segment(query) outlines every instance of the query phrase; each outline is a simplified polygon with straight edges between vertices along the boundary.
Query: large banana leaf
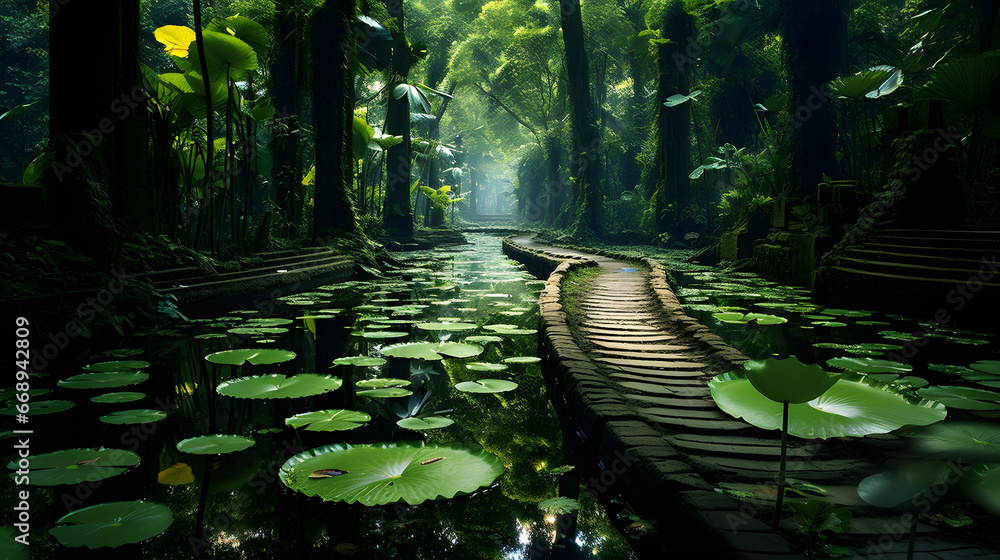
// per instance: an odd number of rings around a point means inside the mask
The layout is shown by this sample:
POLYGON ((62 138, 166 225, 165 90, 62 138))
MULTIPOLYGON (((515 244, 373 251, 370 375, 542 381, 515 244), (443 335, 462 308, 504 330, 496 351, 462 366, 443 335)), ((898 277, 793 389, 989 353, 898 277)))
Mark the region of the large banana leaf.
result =
POLYGON ((450 498, 460 494, 467 494, 493 483, 504 471, 499 458, 481 449, 471 447, 426 445, 422 442, 400 442, 396 443, 378 443, 371 446, 353 447, 348 444, 334 444, 306 451, 290 458, 281 468, 279 476, 285 486, 309 496, 318 496, 327 501, 341 501, 369 506, 390 504, 403 501, 411 505, 417 505, 427 500, 450 498))
POLYGON ((860 99, 864 97, 871 98, 881 97, 893 92, 902 84, 902 71, 893 67, 885 65, 879 65, 846 77, 839 77, 829 83, 829 90, 840 98, 860 99))
POLYGON ((267 31, 262 25, 244 16, 237 15, 222 19, 213 19, 205 29, 221 33, 227 33, 239 39, 249 45, 254 51, 259 59, 267 53, 269 40, 267 31))
MULTIPOLYGON (((207 60, 210 82, 225 81, 227 74, 230 79, 236 80, 243 76, 246 71, 255 70, 258 66, 258 58, 252 47, 245 42, 227 33, 205 30, 203 35, 205 54, 207 60)), ((188 56, 194 70, 202 68, 195 48, 190 48, 188 56)))

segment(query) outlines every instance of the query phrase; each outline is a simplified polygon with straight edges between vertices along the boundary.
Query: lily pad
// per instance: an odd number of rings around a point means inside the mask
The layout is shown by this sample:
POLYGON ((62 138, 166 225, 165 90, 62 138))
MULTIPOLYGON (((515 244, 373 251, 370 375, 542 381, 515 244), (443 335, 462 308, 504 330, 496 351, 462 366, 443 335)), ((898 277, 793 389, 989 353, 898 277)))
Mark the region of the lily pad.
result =
MULTIPOLYGON (((124 473, 129 468, 139 463, 140 456, 130 451, 115 449, 97 448, 99 449, 72 449, 53 452, 29 457, 31 470, 29 484, 43 486, 49 486, 97 481, 124 473)), ((6 466, 11 469, 18 469, 17 461, 12 461, 6 466)), ((17 476, 11 472, 11 478, 17 476)))
POLYGON ((296 398, 316 395, 336 390, 343 384, 341 379, 326 375, 303 373, 288 377, 278 374, 245 377, 222 382, 217 388, 217 392, 222 395, 238 398, 296 398))
POLYGON ((499 342, 503 341, 503 338, 498 336, 492 335, 476 335, 472 336, 464 337, 464 341, 469 342, 499 342))
POLYGON ((987 373, 998 375, 1000 375, 1000 361, 996 360, 981 360, 974 363, 970 364, 970 368, 987 373))
POLYGON ((509 363, 536 363, 541 361, 541 358, 534 356, 518 356, 514 357, 505 358, 502 362, 509 363))
POLYGON ((481 379, 479 380, 459 383, 455 385, 455 389, 465 392, 476 393, 496 393, 510 391, 516 388, 518 384, 510 381, 498 379, 481 379))
POLYGON ((408 336, 409 332, 382 330, 356 332, 352 334, 369 339, 379 339, 398 338, 408 336))
POLYGON ((1000 426, 991 423, 954 421, 950 420, 913 430, 906 435, 911 436, 916 450, 932 458, 951 460, 958 460, 964 463, 993 463, 1000 462, 1000 426))
POLYGON ((397 426, 407 429, 416 430, 425 430, 438 429, 452 425, 455 422, 449 418, 442 416, 429 416, 421 418, 414 417, 406 418, 397 421, 397 426))
POLYGON ((159 472, 157 478, 157 483, 166 485, 177 486, 193 483, 195 479, 191 466, 184 463, 177 463, 159 472))
POLYGON ((767 314, 755 313, 750 313, 744 314, 737 312, 723 312, 713 314, 714 318, 724 323, 731 324, 746 324, 754 321, 760 325, 772 325, 786 323, 787 318, 767 314))
POLYGON ((217 364, 238 366, 247 363, 254 365, 262 365, 280 363, 294 359, 296 356, 296 352, 276 349, 256 348, 249 348, 247 349, 240 349, 226 350, 210 354, 205 357, 207 361, 217 364))
POLYGON ((364 396, 372 398, 391 398, 411 396, 414 393, 410 390, 396 387, 387 387, 383 388, 369 389, 355 392, 356 396, 364 396))
POLYGON ((151 365, 149 361, 135 360, 120 360, 116 361, 101 362, 84 366, 83 369, 87 371, 98 372, 118 372, 123 371, 138 370, 146 368, 151 365))
POLYGON ((387 378, 373 378, 361 380, 356 383, 357 387, 366 388, 404 387, 409 386, 411 382, 407 379, 387 378))
MULTIPOLYGON (((947 412, 944 405, 933 401, 912 402, 903 396, 885 387, 867 383, 862 379, 853 380, 842 377, 819 397, 804 403, 789 405, 789 434, 804 438, 824 438, 887 433, 906 425, 927 425, 944 419, 947 412)), ((709 384, 713 398, 722 410, 735 417, 741 417, 751 424, 764 429, 780 430, 782 418, 782 405, 761 395, 746 378, 731 372, 713 378, 709 384)))
POLYGON ((857 358, 841 357, 826 360, 826 364, 842 369, 853 371, 860 373, 905 373, 914 369, 911 365, 893 361, 869 358, 857 358))
POLYGON ((479 362, 474 363, 466 364, 466 368, 473 371, 503 371, 508 369, 508 365, 491 363, 479 362))
POLYGON ((182 452, 201 455, 211 455, 232 453, 245 450, 254 445, 254 439, 236 435, 223 435, 207 435, 194 437, 183 440, 176 444, 176 448, 182 452))
POLYGON ((381 349, 382 354, 392 357, 429 360, 440 360, 444 357, 433 349, 437 344, 426 342, 409 342, 390 345, 381 349))
POLYGON ((451 358, 465 358, 477 356, 484 351, 483 347, 475 344, 452 342, 443 342, 434 348, 435 352, 451 358))
POLYGON ((132 502, 115 502, 100 504, 73 511, 56 521, 57 526, 48 531, 63 545, 70 547, 85 546, 89 548, 108 547, 115 547, 131 543, 138 543, 153 537, 163 532, 172 524, 173 518, 169 508, 160 504, 139 500, 132 502))
POLYGON ((343 431, 353 429, 364 425, 371 421, 371 416, 363 412, 339 409, 328 409, 297 414, 285 420, 285 424, 294 428, 304 427, 307 431, 343 431))
POLYGON ((89 400, 96 403, 118 403, 133 402, 141 399, 145 397, 145 393, 139 392, 114 392, 93 397, 89 400))
POLYGON ((141 372, 133 372, 129 371, 115 372, 110 371, 108 372, 98 372, 75 375, 63 380, 58 381, 58 385, 65 388, 76 389, 111 388, 126 386, 140 383, 148 379, 149 374, 141 372))
MULTIPOLYGON (((26 414, 30 416, 51 414, 61 412, 71 408, 75 405, 72 401, 62 400, 46 400, 42 401, 32 401, 28 403, 29 409, 26 414)), ((0 410, 0 414, 14 416, 19 413, 15 407, 9 407, 0 410)))
POLYGON ((436 322, 432 323, 420 323, 415 325, 417 329, 436 331, 460 331, 476 329, 477 325, 473 323, 460 322, 436 322))
POLYGON ((383 365, 388 361, 383 358, 368 356, 352 356, 348 357, 343 357, 333 360, 333 365, 350 365, 366 367, 383 365))
POLYGON ((165 419, 167 415, 166 411, 147 409, 134 409, 132 410, 117 411, 100 417, 100 421, 110 424, 122 425, 150 423, 165 419))
POLYGON ((306 451, 290 458, 281 468, 278 476, 287 487, 309 496, 318 496, 327 501, 341 501, 369 506, 382 505, 403 501, 411 505, 417 505, 429 500, 453 497, 460 494, 467 494, 493 483, 504 471, 500 459, 480 449, 468 447, 427 445, 420 442, 374 444, 369 447, 352 447, 347 444, 335 444, 306 451), (343 471, 338 477, 310 478, 311 473, 328 470, 343 471))
POLYGON ((838 377, 825 371, 817 364, 804 364, 794 356, 783 359, 769 358, 765 360, 752 360, 743 364, 746 376, 756 390, 769 399, 777 402, 802 403, 818 397, 837 382, 838 377))

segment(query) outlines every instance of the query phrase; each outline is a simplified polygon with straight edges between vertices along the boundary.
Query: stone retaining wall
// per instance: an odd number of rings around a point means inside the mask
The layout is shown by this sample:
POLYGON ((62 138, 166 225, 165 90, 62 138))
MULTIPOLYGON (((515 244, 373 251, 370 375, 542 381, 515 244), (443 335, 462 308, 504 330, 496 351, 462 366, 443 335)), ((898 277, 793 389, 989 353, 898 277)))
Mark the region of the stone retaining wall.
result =
MULTIPOLYGON (((502 243, 506 255, 520 262, 535 276, 547 279, 538 301, 540 311, 539 354, 552 400, 564 426, 564 434, 577 434, 576 441, 564 441, 565 451, 574 464, 580 466, 580 475, 591 492, 605 499, 619 495, 638 516, 655 521, 660 535, 656 540, 676 559, 730 558, 748 560, 779 557, 795 559, 786 542, 763 523, 749 515, 742 515, 739 503, 717 492, 656 429, 645 422, 627 403, 620 388, 597 367, 578 346, 560 302, 561 281, 574 269, 597 265, 593 260, 546 253, 516 244, 509 236, 502 243)), ((651 284, 661 305, 659 311, 665 319, 685 325, 685 332, 707 349, 713 365, 721 371, 746 358, 694 319, 686 316, 667 282, 664 266, 653 260, 643 259, 651 271, 651 284)), ((646 554, 663 554, 658 550, 648 550, 646 554)))

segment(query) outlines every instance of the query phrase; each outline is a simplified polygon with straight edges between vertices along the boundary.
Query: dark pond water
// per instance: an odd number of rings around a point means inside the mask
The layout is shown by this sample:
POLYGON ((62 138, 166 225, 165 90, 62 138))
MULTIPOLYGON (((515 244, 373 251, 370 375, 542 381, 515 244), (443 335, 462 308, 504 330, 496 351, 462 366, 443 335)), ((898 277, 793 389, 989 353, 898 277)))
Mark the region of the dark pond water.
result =
MULTIPOLYGON (((144 500, 168 507, 174 520, 164 532, 140 545, 126 545, 113 553, 155 558, 203 557, 234 558, 417 558, 514 559, 543 557, 551 549, 556 526, 554 512, 540 509, 538 503, 558 496, 563 460, 560 429, 537 362, 503 360, 537 355, 537 293, 543 285, 501 255, 499 236, 469 235, 472 245, 400 255, 405 267, 376 280, 324 286, 305 293, 287 294, 218 316, 176 321, 135 337, 133 347, 101 350, 84 366, 110 360, 148 360, 148 379, 129 386, 70 389, 44 376, 34 384, 52 389, 32 401, 64 400, 74 404, 68 411, 32 416, 35 455, 70 448, 113 448, 137 452, 142 461, 122 474, 96 482, 31 488, 33 558, 75 557, 79 550, 58 545, 47 533, 57 519, 69 511, 104 502, 144 500), (499 458, 504 468, 496 482, 469 495, 408 505, 365 506, 320 500, 288 489, 278 478, 284 461, 304 450, 337 443, 362 444, 420 441, 430 444, 476 446, 499 458), (304 373, 331 375, 344 381, 340 389, 302 398, 235 398, 217 394, 216 388, 232 378, 269 374, 294 375, 304 373), (475 357, 425 360, 388 357, 386 363, 372 366, 335 365, 332 360, 348 356, 382 357, 392 344, 419 341, 469 341, 484 349, 475 357), (350 431, 317 432, 287 427, 284 420, 298 413, 328 409, 349 409, 368 413, 373 420, 350 431), (209 363, 204 356, 230 348, 268 348, 294 351, 293 360, 275 364, 234 366, 209 363), (233 434, 253 439, 253 447, 219 456, 179 452, 177 442, 205 434, 233 434), (355 394, 357 381, 388 376, 408 381, 409 397, 377 398, 355 394), (516 390, 499 393, 466 393, 452 386, 484 377, 517 382, 516 390), (98 418, 131 408, 160 411, 163 418, 154 422, 115 425, 98 418), (452 419, 453 425, 419 432, 397 426, 400 419, 414 416, 452 419), (139 392, 138 401, 111 403, 93 402, 112 392, 139 392), (469 330, 440 326, 441 322, 471 323, 469 330)), ((634 556, 593 497, 581 491, 577 544, 587 558, 626 559, 634 556)))

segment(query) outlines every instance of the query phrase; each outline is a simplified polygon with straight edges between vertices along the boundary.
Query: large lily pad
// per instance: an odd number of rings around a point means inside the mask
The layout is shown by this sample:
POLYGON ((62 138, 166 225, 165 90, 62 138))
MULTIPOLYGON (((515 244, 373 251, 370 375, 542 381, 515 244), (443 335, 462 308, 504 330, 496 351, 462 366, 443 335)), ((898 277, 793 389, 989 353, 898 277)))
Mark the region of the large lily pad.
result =
POLYGON ((139 392, 114 392, 92 397, 90 400, 96 403, 118 403, 133 402, 141 399, 145 397, 145 393, 139 392))
POLYGON ((397 426, 407 429, 416 430, 425 430, 438 429, 452 425, 454 421, 448 417, 442 416, 429 416, 424 418, 413 417, 405 418, 397 421, 397 426))
POLYGON ((120 372, 112 372, 98 372, 75 375, 63 380, 58 381, 58 385, 65 388, 78 389, 107 388, 112 388, 138 384, 148 379, 149 374, 141 372, 124 371, 120 372))
POLYGON ((291 457, 282 467, 278 476, 285 485, 308 496, 318 496, 327 501, 341 501, 369 506, 390 504, 403 501, 411 505, 417 505, 427 500, 450 498, 460 494, 466 494, 493 483, 503 472, 503 466, 497 457, 477 448, 454 446, 425 445, 421 442, 377 443, 369 447, 352 447, 347 444, 335 444, 310 450, 291 457))
POLYGON ((307 431, 340 431, 353 429, 364 425, 371 420, 371 416, 363 412, 339 409, 328 409, 297 414, 285 420, 285 424, 294 428, 304 427, 307 431))
POLYGON ((946 421, 914 430, 907 435, 912 435, 915 448, 920 452, 932 458, 959 460, 965 464, 976 462, 989 463, 1000 462, 1000 426, 983 422, 946 421))
MULTIPOLYGON (((821 396, 804 403, 790 404, 788 434, 804 438, 824 438, 887 433, 906 425, 927 425, 945 419, 947 409, 939 402, 925 401, 913 402, 884 386, 869 383, 860 378, 853 380, 842 377, 821 396)), ((765 429, 781 429, 782 405, 761 395, 746 378, 731 372, 713 378, 709 384, 713 398, 722 410, 735 417, 741 417, 752 425, 765 429)))
POLYGON ((392 357, 429 360, 440 360, 444 357, 433 349, 436 344, 425 342, 411 342, 390 345, 381 349, 382 354, 392 357))
POLYGON ((415 325, 417 329, 436 331, 460 331, 476 329, 477 325, 473 323, 456 322, 436 322, 432 323, 420 323, 415 325))
POLYGON ((170 526, 173 520, 172 514, 168 508, 156 503, 139 500, 132 502, 115 502, 100 504, 73 511, 56 521, 57 526, 48 531, 62 544, 70 547, 85 546, 89 548, 108 547, 115 547, 130 543, 138 543, 160 534, 170 526))
POLYGON ((338 389, 342 384, 342 380, 335 377, 317 374, 303 373, 290 377, 280 374, 244 377, 220 383, 216 391, 222 395, 239 398, 296 398, 316 395, 338 389))
POLYGON ((358 396, 363 396, 373 398, 389 398, 406 397, 412 395, 414 391, 397 387, 386 387, 382 388, 377 388, 358 391, 354 394, 358 396))
POLYGON ((194 437, 183 440, 177 443, 176 447, 179 451, 187 453, 203 455, 223 454, 236 452, 245 450, 254 445, 254 440, 243 436, 218 434, 216 435, 207 435, 194 437))
POLYGON ((238 366, 247 363, 254 365, 262 365, 280 363, 294 359, 296 356, 296 352, 276 349, 256 348, 249 348, 245 349, 240 349, 226 350, 210 354, 205 357, 208 362, 225 365, 234 365, 238 366))
POLYGON ((117 411, 100 417, 100 421, 110 424, 124 425, 127 424, 139 424, 155 422, 167 418, 166 411, 149 409, 134 409, 132 410, 117 411))
POLYGON ((853 371, 860 373, 903 373, 911 371, 913 368, 911 365, 888 360, 869 358, 859 358, 841 357, 827 360, 826 364, 842 369, 853 371))
MULTIPOLYGON (((123 473, 131 467, 139 463, 140 458, 137 454, 130 451, 114 449, 100 448, 96 449, 72 449, 53 452, 29 457, 31 469, 29 484, 44 486, 51 486, 63 484, 74 484, 86 481, 91 482, 111 477, 123 473)), ((17 461, 11 461, 7 466, 11 469, 18 469, 17 461)), ((16 475, 11 473, 12 479, 16 475)))
POLYGON ((434 351, 446 357, 455 358, 465 358, 477 356, 484 351, 483 347, 475 344, 455 342, 443 342, 434 348, 434 351))
POLYGON ((351 365, 365 367, 385 365, 386 361, 384 358, 369 356, 350 356, 348 357, 343 357, 333 360, 333 365, 351 365))
POLYGON ((455 389, 465 392, 476 393, 496 393, 510 391, 516 388, 518 384, 510 381, 498 379, 481 379, 479 380, 459 383, 455 385, 455 389))
POLYGON ((770 325, 786 323, 788 318, 768 314, 752 313, 743 314, 738 312, 722 312, 720 313, 714 313, 712 316, 721 322, 729 324, 746 324, 753 321, 760 325, 770 325))
POLYGON ((405 387, 410 385, 411 381, 407 379, 389 378, 373 378, 361 380, 356 383, 357 387, 367 389, 374 388, 397 387, 405 387))
MULTIPOLYGON (((33 401, 29 402, 29 409, 26 415, 43 415, 61 412, 70 409, 76 405, 71 401, 63 400, 45 400, 43 401, 33 401)), ((11 416, 19 414, 18 410, 13 406, 0 410, 0 414, 11 416)))
POLYGON ((150 366, 150 362, 139 360, 121 360, 104 362, 87 365, 83 367, 84 370, 94 372, 113 372, 130 371, 144 369, 150 366))
POLYGON ((836 382, 837 376, 831 375, 816 364, 804 364, 794 356, 783 359, 769 358, 765 360, 752 360, 743 364, 746 376, 754 387, 767 398, 777 402, 802 403, 818 397, 836 382))

